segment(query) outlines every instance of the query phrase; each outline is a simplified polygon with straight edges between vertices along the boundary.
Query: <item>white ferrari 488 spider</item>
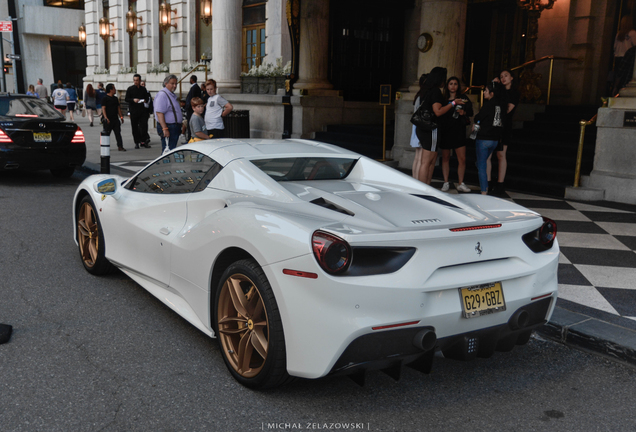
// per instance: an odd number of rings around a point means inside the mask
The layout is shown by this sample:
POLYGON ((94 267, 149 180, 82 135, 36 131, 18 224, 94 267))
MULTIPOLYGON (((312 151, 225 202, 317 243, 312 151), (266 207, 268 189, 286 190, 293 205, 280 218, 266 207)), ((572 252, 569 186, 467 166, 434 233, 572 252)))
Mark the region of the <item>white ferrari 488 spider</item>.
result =
POLYGON ((298 140, 227 140, 191 143, 162 156, 131 177, 91 175, 79 186, 73 201, 74 235, 85 270, 100 276, 117 267, 204 333, 218 338, 223 358, 231 374, 242 384, 254 388, 277 387, 294 377, 317 378, 330 374, 346 374, 360 382, 367 370, 380 369, 397 379, 404 364, 427 373, 436 351, 441 350, 445 357, 465 360, 509 350, 528 341, 533 330, 548 320, 556 304, 558 253, 555 222, 509 201, 475 194, 447 195, 382 164, 343 149, 318 142, 298 140))

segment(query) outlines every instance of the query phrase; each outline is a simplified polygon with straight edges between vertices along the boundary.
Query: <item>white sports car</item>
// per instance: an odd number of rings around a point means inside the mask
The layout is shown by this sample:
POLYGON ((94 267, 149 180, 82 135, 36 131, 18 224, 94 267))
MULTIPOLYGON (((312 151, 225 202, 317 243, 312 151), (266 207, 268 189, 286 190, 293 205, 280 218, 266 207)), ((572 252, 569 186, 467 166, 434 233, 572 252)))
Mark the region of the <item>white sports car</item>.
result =
POLYGON ((318 378, 330 374, 347 374, 361 383, 367 370, 380 369, 397 379, 403 364, 427 372, 438 349, 448 358, 463 359, 491 356, 495 350, 506 351, 527 342, 533 329, 547 322, 557 299, 558 246, 554 222, 511 202, 478 194, 447 195, 380 163, 328 144, 299 140, 224 140, 189 143, 155 160, 131 178, 93 174, 80 184, 73 201, 74 234, 85 269, 94 274, 105 274, 114 265, 211 338, 218 337, 224 361, 235 379, 251 388, 265 388, 283 384, 293 377, 318 378))

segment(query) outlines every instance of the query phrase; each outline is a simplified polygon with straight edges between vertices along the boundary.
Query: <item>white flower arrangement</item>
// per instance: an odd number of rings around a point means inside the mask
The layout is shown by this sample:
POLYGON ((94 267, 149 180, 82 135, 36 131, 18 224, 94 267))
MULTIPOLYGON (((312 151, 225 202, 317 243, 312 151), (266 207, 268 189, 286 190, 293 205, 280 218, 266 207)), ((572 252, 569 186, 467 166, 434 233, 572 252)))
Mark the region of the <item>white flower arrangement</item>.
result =
POLYGON ((157 65, 153 65, 148 68, 148 73, 155 73, 155 74, 167 72, 169 71, 169 66, 164 63, 162 63, 157 65))
POLYGON ((190 63, 188 63, 183 65, 182 70, 184 72, 189 72, 198 66, 207 64, 203 61, 200 62, 190 63))
POLYGON ((137 71, 137 70, 136 66, 135 66, 127 68, 123 67, 119 69, 118 74, 125 74, 136 73, 137 71))
POLYGON ((283 77, 291 72, 291 61, 287 62, 285 66, 282 65, 282 58, 278 57, 275 64, 270 63, 266 63, 259 66, 254 66, 246 73, 242 73, 241 76, 258 77, 283 77))
POLYGON ((94 70, 94 74, 107 74, 109 73, 109 69, 105 68, 95 68, 94 70))

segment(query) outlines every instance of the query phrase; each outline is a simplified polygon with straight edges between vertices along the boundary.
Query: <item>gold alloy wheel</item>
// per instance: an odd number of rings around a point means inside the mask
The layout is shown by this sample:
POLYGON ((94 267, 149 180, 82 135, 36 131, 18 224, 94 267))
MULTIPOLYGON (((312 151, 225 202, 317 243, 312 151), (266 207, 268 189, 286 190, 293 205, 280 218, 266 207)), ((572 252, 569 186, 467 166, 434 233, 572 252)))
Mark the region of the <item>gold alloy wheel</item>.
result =
POLYGON ((84 202, 81 207, 78 216, 78 238, 80 253, 84 263, 88 267, 93 267, 97 261, 99 246, 99 229, 93 207, 88 203, 84 202))
POLYGON ((267 358, 269 333, 267 314, 260 293, 252 281, 247 276, 240 274, 234 274, 227 279, 223 285, 218 304, 218 322, 219 338, 226 357, 234 370, 244 378, 252 378, 260 372, 267 358))

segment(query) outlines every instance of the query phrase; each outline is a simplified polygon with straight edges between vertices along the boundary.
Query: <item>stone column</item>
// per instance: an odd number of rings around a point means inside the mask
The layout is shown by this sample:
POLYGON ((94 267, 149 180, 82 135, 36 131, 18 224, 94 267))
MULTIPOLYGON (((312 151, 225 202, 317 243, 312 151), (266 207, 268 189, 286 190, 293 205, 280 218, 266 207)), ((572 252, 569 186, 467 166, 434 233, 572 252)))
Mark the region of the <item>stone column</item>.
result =
POLYGON ((283 21, 283 14, 280 12, 286 10, 281 0, 269 0, 265 5, 265 16, 267 17, 267 21, 265 24, 265 56, 263 59, 263 63, 276 63, 277 57, 282 57, 281 48, 282 48, 281 41, 282 34, 287 28, 287 21, 283 21))
POLYGON ((85 2, 85 16, 86 38, 87 68, 86 75, 93 75, 95 69, 103 66, 104 62, 103 55, 103 46, 100 45, 98 22, 100 15, 98 8, 98 2, 95 0, 90 0, 85 2))
POLYGON ((417 40, 420 34, 420 28, 422 0, 415 0, 413 10, 407 9, 404 14, 405 25, 404 34, 404 50, 403 73, 401 89, 407 91, 411 85, 417 84, 419 76, 417 74, 419 63, 419 51, 417 47, 417 40))
POLYGON ((428 73, 433 67, 440 66, 448 69, 448 76, 461 76, 463 60, 467 6, 467 0, 422 0, 420 28, 420 33, 429 33, 433 39, 433 45, 428 52, 419 54, 417 77, 424 73, 428 73))
POLYGON ((183 65, 187 62, 188 56, 188 5, 186 0, 172 0, 170 4, 171 9, 176 10, 176 14, 172 12, 172 22, 177 24, 177 28, 172 28, 170 36, 171 48, 171 59, 169 67, 169 72, 177 75, 181 74, 183 65))
POLYGON ((124 32, 125 26, 125 12, 123 12, 123 6, 120 1, 109 2, 109 21, 115 25, 110 25, 110 31, 114 38, 109 38, 107 43, 110 43, 110 66, 109 70, 111 75, 117 74, 120 68, 122 68, 124 64, 123 59, 123 38, 128 35, 124 32))
POLYGON ((220 92, 230 93, 239 91, 240 87, 241 62, 242 58, 242 2, 235 0, 213 0, 212 43, 212 59, 211 64, 212 78, 216 80, 220 92))
POLYGON ((414 7, 414 12, 419 14, 419 24, 406 21, 407 27, 405 34, 404 86, 410 84, 409 91, 402 93, 402 99, 396 102, 395 115, 395 126, 394 145, 392 151, 393 160, 398 160, 400 167, 410 169, 413 161, 414 152, 410 145, 410 140, 412 128, 410 121, 413 111, 413 102, 415 95, 419 89, 418 81, 421 74, 430 72, 433 67, 440 66, 448 69, 448 76, 461 76, 462 69, 466 22, 467 0, 416 0, 414 7), (425 53, 419 51, 416 44, 417 37, 423 33, 429 33, 433 39, 433 44, 430 50, 425 53), (415 70, 413 56, 417 56, 417 67, 415 70), (412 29, 417 29, 414 42, 412 29), (415 73, 413 77, 405 75, 415 73))
MULTIPOLYGON (((152 64, 152 36, 153 26, 149 23, 152 23, 151 0, 137 0, 137 16, 142 18, 142 21, 138 22, 138 28, 142 30, 142 33, 138 33, 138 56, 137 73, 142 74, 146 74, 149 66, 152 64)), ((156 23, 153 27, 157 27, 156 23)))
POLYGON ((333 88, 332 84, 327 80, 328 70, 329 12, 329 0, 301 0, 300 7, 300 43, 299 66, 299 79, 294 86, 298 89, 319 90, 327 90, 333 88))

